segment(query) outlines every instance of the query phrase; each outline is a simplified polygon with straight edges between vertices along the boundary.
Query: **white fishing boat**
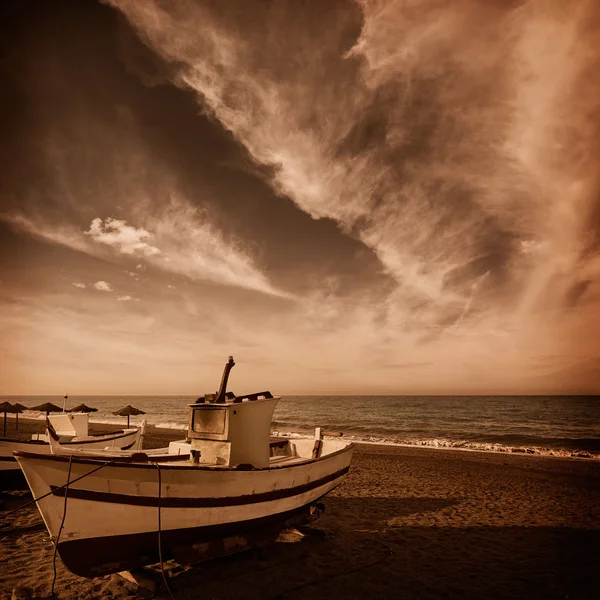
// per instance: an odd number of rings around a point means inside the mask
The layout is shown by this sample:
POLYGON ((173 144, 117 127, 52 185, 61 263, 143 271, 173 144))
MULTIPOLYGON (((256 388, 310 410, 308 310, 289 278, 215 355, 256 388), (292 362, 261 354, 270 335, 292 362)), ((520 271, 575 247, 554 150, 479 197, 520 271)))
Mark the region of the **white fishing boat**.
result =
POLYGON ((148 456, 162 461, 169 460, 179 460, 173 457, 181 457, 180 460, 185 460, 189 459, 191 445, 189 441, 184 439, 172 442, 166 447, 142 450, 144 437, 147 424, 144 419, 140 428, 141 432, 137 443, 131 448, 127 449, 123 449, 112 446, 90 449, 84 446, 70 445, 61 444, 59 437, 50 424, 47 424, 46 435, 49 441, 51 455, 72 456, 95 456, 107 458, 115 457, 132 458, 137 456, 145 461, 148 456))
MULTIPOLYGON (((107 434, 89 435, 88 430, 88 415, 78 414, 65 414, 47 416, 52 429, 58 437, 63 448, 81 451, 103 449, 107 447, 124 450, 138 449, 142 447, 143 432, 141 427, 130 428, 114 431, 107 434)), ((9 471, 19 471, 20 467, 13 455, 16 451, 31 452, 38 454, 52 454, 49 439, 46 434, 34 434, 30 441, 21 441, 8 438, 0 438, 0 472, 9 471)))
POLYGON ((349 468, 353 445, 339 439, 323 439, 318 429, 314 439, 287 439, 270 442, 270 426, 274 409, 280 398, 266 392, 237 397, 225 391, 229 372, 234 364, 231 357, 225 369, 219 393, 207 396, 191 406, 188 432, 189 454, 184 461, 138 453, 131 456, 43 455, 22 451, 15 453, 49 532, 65 565, 75 574, 93 577, 153 563, 171 557, 181 562, 191 562, 199 556, 209 556, 235 550, 236 540, 260 540, 270 532, 279 530, 291 519, 312 514, 319 500, 339 484, 349 468))

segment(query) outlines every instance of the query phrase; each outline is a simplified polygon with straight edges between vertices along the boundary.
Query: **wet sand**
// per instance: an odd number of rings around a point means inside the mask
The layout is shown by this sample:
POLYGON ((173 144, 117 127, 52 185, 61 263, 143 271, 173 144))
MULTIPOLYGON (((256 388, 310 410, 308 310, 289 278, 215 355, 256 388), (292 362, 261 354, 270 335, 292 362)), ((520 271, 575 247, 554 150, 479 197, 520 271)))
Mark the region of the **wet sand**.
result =
MULTIPOLYGON (((325 498, 326 511, 313 527, 324 535, 291 536, 258 552, 248 552, 207 562, 174 576, 170 584, 175 598, 246 599, 390 599, 487 598, 600 599, 600 581, 597 570, 600 541, 600 461, 384 446, 359 445, 356 449, 350 472, 342 485, 325 498)), ((2 514, 30 498, 29 493, 16 491, 0 494, 5 509, 0 511, 0 554, 3 566, 0 570, 0 597, 8 597, 16 585, 29 587, 37 598, 49 598, 53 575, 53 547, 34 505, 7 519, 2 514)), ((86 580, 69 573, 57 558, 56 594, 60 598, 135 598, 141 594, 136 586, 116 576, 86 580)), ((146 447, 159 447, 184 436, 186 432, 149 428, 146 447)), ((33 426, 41 430, 43 423, 19 422, 25 440, 33 426)), ((93 425, 96 432, 115 428, 93 425)), ((166 592, 158 591, 154 597, 167 598, 166 592)), ((11 422, 7 434, 13 436, 14 428, 11 422)))

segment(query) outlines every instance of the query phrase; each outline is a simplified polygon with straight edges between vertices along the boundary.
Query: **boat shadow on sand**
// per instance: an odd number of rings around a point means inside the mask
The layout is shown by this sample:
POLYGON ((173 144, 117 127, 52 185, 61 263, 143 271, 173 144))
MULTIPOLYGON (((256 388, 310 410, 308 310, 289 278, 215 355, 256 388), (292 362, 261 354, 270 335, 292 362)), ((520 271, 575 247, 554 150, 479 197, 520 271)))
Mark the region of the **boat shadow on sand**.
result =
POLYGON ((600 542, 600 532, 595 530, 546 527, 435 526, 393 525, 398 520, 450 509, 461 501, 435 498, 353 498, 331 497, 326 500, 327 512, 313 527, 322 534, 310 534, 274 543, 261 549, 215 559, 195 566, 172 581, 172 589, 176 596, 184 598, 194 590, 202 589, 202 597, 224 600, 316 598, 329 599, 462 598, 599 598, 600 594, 594 556, 600 542))

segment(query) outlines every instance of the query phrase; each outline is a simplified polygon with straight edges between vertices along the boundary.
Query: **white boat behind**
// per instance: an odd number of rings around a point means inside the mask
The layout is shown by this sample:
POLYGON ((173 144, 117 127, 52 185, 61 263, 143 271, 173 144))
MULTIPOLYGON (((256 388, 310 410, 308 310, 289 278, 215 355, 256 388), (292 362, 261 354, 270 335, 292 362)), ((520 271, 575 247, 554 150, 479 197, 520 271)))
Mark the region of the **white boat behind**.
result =
POLYGON ((176 456, 180 456, 182 461, 189 459, 191 444, 184 439, 169 443, 168 447, 149 449, 142 450, 147 423, 144 419, 140 428, 140 434, 137 442, 132 448, 124 449, 108 445, 102 448, 95 448, 91 449, 84 446, 68 445, 60 442, 58 437, 51 427, 47 427, 46 432, 46 436, 49 441, 51 455, 68 456, 102 457, 107 459, 116 458, 135 459, 145 461, 149 457, 160 460, 168 460, 176 456))
POLYGON ((274 409, 279 399, 266 392, 240 397, 225 393, 228 374, 234 363, 230 358, 219 393, 191 405, 188 435, 191 441, 189 458, 135 454, 131 456, 41 455, 29 452, 17 452, 15 456, 21 466, 45 523, 67 568, 78 575, 93 577, 156 562, 159 557, 159 542, 162 558, 173 557, 180 562, 189 562, 198 556, 195 552, 202 546, 212 555, 223 553, 224 539, 261 537, 273 529, 280 529, 291 518, 311 514, 317 502, 340 483, 349 469, 353 444, 336 439, 322 439, 318 429, 316 439, 293 439, 270 442, 270 425, 274 409))
MULTIPOLYGON (((58 437, 62 448, 76 450, 80 452, 103 449, 107 447, 122 450, 129 450, 142 448, 144 430, 140 427, 124 429, 104 434, 88 435, 87 420, 87 415, 61 415, 49 415, 47 422, 58 437), (85 427, 80 421, 72 428, 67 427, 65 417, 70 421, 74 417, 85 417, 85 427), (85 435, 81 435, 81 431, 85 431, 85 435)), ((13 455, 16 451, 31 452, 42 454, 51 454, 51 448, 47 434, 33 434, 31 441, 21 441, 8 438, 0 438, 0 472, 9 471, 20 471, 19 466, 13 455)))

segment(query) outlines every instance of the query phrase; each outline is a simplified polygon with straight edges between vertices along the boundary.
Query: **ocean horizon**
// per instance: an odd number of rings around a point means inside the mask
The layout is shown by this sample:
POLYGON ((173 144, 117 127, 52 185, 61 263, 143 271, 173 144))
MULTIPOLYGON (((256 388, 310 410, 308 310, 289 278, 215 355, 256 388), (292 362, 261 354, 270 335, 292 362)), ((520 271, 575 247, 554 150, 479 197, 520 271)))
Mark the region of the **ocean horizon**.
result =
MULTIPOLYGON (((600 459, 600 396, 568 395, 533 395, 437 396, 385 395, 291 396, 282 397, 275 411, 272 424, 272 433, 279 436, 310 435, 317 425, 329 431, 342 432, 345 437, 360 442, 442 448, 457 448, 498 452, 518 452, 542 455, 573 456, 600 459)), ((126 420, 111 413, 131 403, 147 414, 131 418, 131 424, 140 424, 143 419, 156 427, 186 430, 189 406, 198 396, 98 395, 73 395, 68 398, 67 409, 83 402, 99 410, 90 415, 90 422, 123 425, 126 420)), ((59 395, 4 395, 1 399, 30 406, 50 401, 62 408, 64 398, 59 395)), ((43 413, 23 413, 23 417, 44 419, 43 413)))

